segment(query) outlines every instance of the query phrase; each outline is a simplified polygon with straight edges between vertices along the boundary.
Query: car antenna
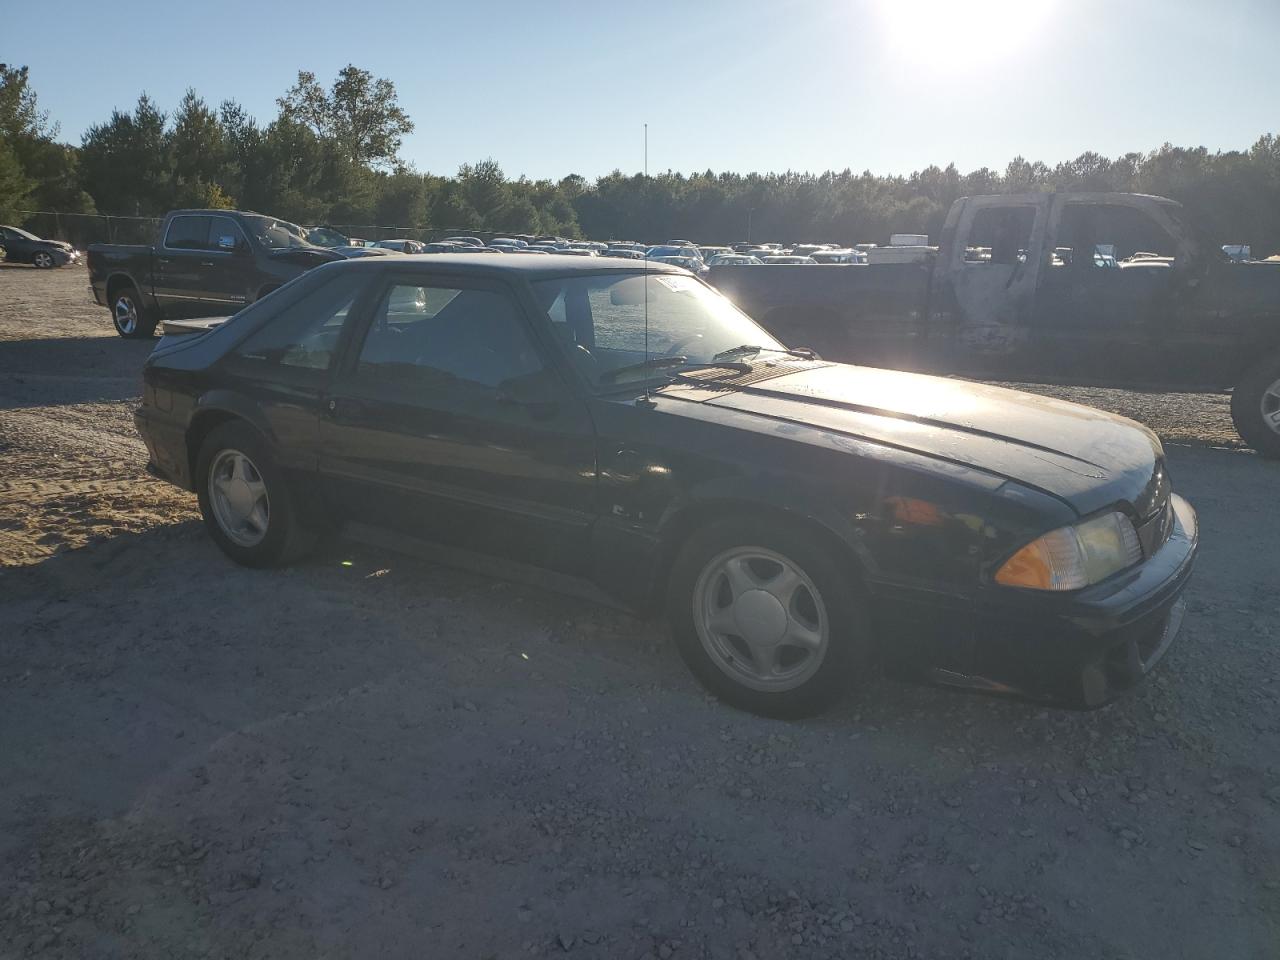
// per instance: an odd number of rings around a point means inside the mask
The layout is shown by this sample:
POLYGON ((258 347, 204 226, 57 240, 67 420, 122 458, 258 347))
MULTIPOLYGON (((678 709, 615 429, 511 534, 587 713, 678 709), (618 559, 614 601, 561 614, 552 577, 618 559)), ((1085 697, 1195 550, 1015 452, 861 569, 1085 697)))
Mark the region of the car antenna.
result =
MULTIPOLYGON (((649 329, 648 302, 649 260, 646 252, 644 259, 643 294, 644 354, 644 360, 647 366, 649 359, 649 329)), ((643 124, 644 132, 643 168, 644 182, 644 200, 648 200, 649 192, 648 165, 648 126, 647 122, 643 124)), ((652 407, 656 405, 650 394, 650 389, 647 385, 637 404, 652 407)))

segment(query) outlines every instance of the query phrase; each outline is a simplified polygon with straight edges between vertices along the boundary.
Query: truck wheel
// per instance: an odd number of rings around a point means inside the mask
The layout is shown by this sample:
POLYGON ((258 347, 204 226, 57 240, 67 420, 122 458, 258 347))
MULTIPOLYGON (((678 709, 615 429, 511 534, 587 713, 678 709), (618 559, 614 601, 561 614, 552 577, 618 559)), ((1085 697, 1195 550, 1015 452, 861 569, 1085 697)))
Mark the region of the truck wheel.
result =
POLYGON ((1270 459, 1280 459, 1280 356, 1275 356, 1259 364, 1245 374, 1233 391, 1231 402, 1232 419, 1240 436, 1261 455, 1270 459))
POLYGON ((53 256, 49 253, 45 251, 37 251, 32 258, 32 262, 35 267, 39 269, 47 269, 52 268, 55 264, 53 256))
POLYGON ((692 535, 673 564, 668 597, 668 617, 673 638, 687 666, 705 687, 731 705, 766 716, 789 719, 817 714, 870 674, 870 626, 864 604, 850 584, 851 571, 811 536, 775 521, 733 517, 709 525, 692 535))
POLYGON ((224 553, 239 564, 258 568, 282 566, 301 556, 315 543, 314 533, 301 522, 295 501, 284 474, 272 457, 268 445, 256 431, 243 422, 229 422, 214 429, 205 439, 198 454, 195 477, 200 509, 207 530, 224 553))
POLYGON ((123 337, 133 339, 140 339, 152 336, 157 322, 150 317, 149 311, 145 309, 135 288, 131 287, 124 287, 117 292, 112 304, 113 323, 118 334, 123 337))

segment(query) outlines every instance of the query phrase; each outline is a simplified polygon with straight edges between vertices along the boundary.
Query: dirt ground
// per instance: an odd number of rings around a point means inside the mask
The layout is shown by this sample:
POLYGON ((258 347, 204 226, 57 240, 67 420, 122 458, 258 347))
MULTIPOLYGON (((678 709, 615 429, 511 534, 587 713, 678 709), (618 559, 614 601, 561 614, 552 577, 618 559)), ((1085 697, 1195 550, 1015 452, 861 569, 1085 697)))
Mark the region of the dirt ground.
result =
POLYGON ((1167 438, 1175 486, 1201 510, 1203 549, 1183 633, 1156 674, 1135 695, 1095 713, 1073 713, 884 680, 820 720, 786 724, 737 713, 708 699, 687 675, 660 629, 586 603, 340 542, 295 569, 259 573, 232 566, 201 531, 192 497, 149 479, 130 418, 148 345, 115 338, 105 311, 87 301, 85 271, 0 267, 0 958, 370 957, 831 958, 1275 958, 1280 956, 1280 650, 1278 465, 1235 448, 1224 396, 1052 390, 1147 420, 1167 438))

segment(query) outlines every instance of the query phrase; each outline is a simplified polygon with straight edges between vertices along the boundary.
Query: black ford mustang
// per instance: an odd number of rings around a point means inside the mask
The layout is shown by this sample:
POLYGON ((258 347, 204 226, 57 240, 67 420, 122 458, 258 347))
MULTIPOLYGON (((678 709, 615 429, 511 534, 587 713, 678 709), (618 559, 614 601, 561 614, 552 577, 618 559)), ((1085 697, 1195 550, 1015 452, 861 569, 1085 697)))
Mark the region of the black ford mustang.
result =
POLYGON ((287 563, 336 522, 353 522, 585 579, 634 608, 665 611, 684 660, 705 685, 729 702, 766 714, 797 717, 820 709, 882 662, 942 682, 1078 706, 1096 706, 1138 683, 1173 642, 1197 545, 1196 513, 1171 491, 1159 439, 1138 424, 1082 406, 969 383, 824 362, 806 350, 788 350, 703 282, 676 268, 603 258, 440 256, 349 261, 316 268, 206 333, 164 338, 147 363, 138 423, 156 473, 197 494, 209 533, 233 560, 256 567, 287 563))

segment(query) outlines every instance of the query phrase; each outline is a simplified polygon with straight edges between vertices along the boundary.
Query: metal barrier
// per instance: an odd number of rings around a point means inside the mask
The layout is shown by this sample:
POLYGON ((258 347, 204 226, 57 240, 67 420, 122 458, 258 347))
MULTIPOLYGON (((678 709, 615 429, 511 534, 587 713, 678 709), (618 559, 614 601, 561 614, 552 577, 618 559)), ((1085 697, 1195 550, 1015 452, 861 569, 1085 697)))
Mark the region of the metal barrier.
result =
POLYGON ((162 219, 147 217, 123 217, 91 214, 63 213, 52 211, 20 211, 23 228, 43 238, 65 241, 82 250, 90 243, 151 243, 154 239, 162 219))

